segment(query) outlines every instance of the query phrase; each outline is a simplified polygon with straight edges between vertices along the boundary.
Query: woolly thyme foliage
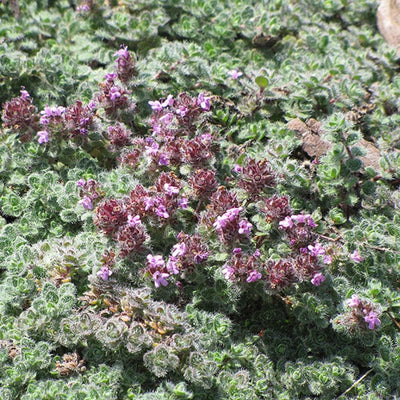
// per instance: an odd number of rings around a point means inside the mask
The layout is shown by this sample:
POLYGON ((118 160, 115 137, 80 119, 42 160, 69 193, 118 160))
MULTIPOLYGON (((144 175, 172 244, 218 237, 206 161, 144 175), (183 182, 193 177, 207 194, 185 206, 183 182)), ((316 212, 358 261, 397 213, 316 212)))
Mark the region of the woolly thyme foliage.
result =
MULTIPOLYGON (((7 126, 0 138, 1 248, 0 355, 6 366, 1 372, 0 398, 165 398, 333 398, 350 389, 343 398, 391 398, 398 390, 398 337, 395 324, 398 308, 398 214, 397 205, 398 90, 394 52, 388 51, 374 30, 375 5, 366 0, 344 4, 339 0, 327 2, 210 2, 186 0, 182 2, 87 2, 76 12, 67 1, 51 2, 21 1, 21 18, 15 21, 7 4, 0 4, 4 25, 0 33, 0 96, 8 111, 23 101, 18 95, 22 85, 32 98, 16 125, 33 124, 28 111, 36 106, 35 115, 49 118, 49 132, 41 124, 27 142, 16 144, 15 138, 28 139, 32 133, 7 126), (328 155, 308 167, 302 166, 303 154, 295 149, 302 142, 284 127, 286 122, 293 118, 316 118, 334 131, 330 140, 336 144, 328 155), (372 139, 384 154, 382 177, 352 160, 342 148, 361 138, 372 139), (199 92, 213 97, 211 112, 201 114, 194 126, 179 132, 186 101, 197 102, 199 92), (138 75, 125 86, 125 76, 104 78, 103 69, 114 63, 117 72, 131 63, 123 42, 138 53, 138 75), (54 302, 64 285, 75 287, 78 301, 60 316, 39 303, 54 302), (114 225, 113 207, 99 216, 99 228, 111 231, 100 236, 93 222, 99 205, 112 202, 141 212, 116 213, 123 227, 114 225), (342 129, 341 116, 366 102, 376 107, 352 126, 342 129), (161 111, 151 126, 153 134, 150 139, 140 118, 150 115, 149 99, 161 111), (86 108, 95 96, 98 100, 93 126, 85 126, 86 108), (347 325, 334 324, 343 317, 357 321, 358 331, 352 335, 347 325), (155 287, 154 274, 168 274, 166 286, 155 287), (71 134, 63 127, 67 108, 71 110, 71 134), (363 308, 346 305, 353 294, 358 296, 363 308), (251 180, 252 171, 263 174, 263 185, 251 180), (41 294, 50 283, 52 300, 41 294), (67 359, 78 364, 71 375, 67 359), (32 361, 30 353, 43 363, 43 369, 32 361), (241 176, 240 167, 252 166, 241 176), (96 95, 96 82, 104 80, 96 95), (336 134, 349 132, 349 140, 336 134), (139 240, 131 243, 131 230, 139 240), (19 352, 22 346, 27 357, 23 359, 19 352), (113 101, 123 107, 113 110, 113 101), (23 341, 30 334, 35 341, 23 341), (311 227, 308 216, 318 225, 311 227)), ((363 154, 351 151, 355 160, 363 154)))

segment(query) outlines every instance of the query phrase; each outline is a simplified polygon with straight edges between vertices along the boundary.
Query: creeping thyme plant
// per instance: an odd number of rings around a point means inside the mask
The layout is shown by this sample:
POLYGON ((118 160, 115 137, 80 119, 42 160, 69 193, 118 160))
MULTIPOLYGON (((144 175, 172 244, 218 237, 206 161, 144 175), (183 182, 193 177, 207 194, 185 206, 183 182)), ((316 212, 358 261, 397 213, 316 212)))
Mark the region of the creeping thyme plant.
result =
POLYGON ((0 394, 2 400, 73 399, 394 399, 400 392, 400 213, 399 57, 383 41, 375 25, 376 0, 291 1, 187 0, 33 1, 23 0, 0 3, 0 100, 2 111, 0 150, 0 394))

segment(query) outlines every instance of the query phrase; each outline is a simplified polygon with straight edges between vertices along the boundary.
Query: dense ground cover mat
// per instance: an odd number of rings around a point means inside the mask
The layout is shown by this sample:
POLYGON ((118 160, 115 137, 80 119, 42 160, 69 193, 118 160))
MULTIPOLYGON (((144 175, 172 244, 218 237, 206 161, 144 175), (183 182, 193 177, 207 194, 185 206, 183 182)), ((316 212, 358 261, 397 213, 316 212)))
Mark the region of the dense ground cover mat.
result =
POLYGON ((0 98, 2 117, 0 141, 0 398, 5 400, 70 399, 393 399, 400 394, 400 314, 400 161, 399 60, 395 50, 386 44, 376 28, 377 1, 239 0, 58 1, 18 1, 0 3, 0 98))

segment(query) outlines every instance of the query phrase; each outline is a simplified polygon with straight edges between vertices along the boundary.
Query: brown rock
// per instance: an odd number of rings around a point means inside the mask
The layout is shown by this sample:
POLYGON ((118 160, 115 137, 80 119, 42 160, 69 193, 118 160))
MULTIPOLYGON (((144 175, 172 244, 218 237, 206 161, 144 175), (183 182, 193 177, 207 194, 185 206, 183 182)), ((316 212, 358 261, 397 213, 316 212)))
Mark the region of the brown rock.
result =
MULTIPOLYGON (((302 144, 302 149, 311 157, 320 157, 326 154, 331 149, 332 145, 331 143, 321 138, 320 135, 323 134, 322 124, 314 119, 309 119, 306 123, 297 118, 287 123, 287 128, 292 130, 301 134, 302 144)), ((360 139, 355 146, 362 148, 366 151, 366 155, 362 157, 359 157, 362 162, 364 167, 372 167, 376 172, 381 173, 382 171, 380 163, 381 154, 379 150, 373 143, 369 142, 364 139, 360 139)))
POLYGON ((380 4, 377 11, 377 22, 379 31, 388 43, 389 44, 397 48, 397 51, 400 55, 400 0, 381 0, 380 4))

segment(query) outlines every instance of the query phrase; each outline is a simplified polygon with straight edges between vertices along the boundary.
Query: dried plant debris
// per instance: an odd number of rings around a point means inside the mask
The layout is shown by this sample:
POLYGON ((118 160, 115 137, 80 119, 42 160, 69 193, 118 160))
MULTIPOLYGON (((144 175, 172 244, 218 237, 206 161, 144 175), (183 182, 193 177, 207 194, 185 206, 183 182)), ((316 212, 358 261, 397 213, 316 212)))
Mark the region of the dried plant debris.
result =
POLYGON ((56 364, 56 369, 60 376, 67 377, 75 373, 82 373, 86 371, 85 362, 82 358, 81 360, 77 353, 67 353, 63 355, 63 362, 57 361, 56 364))
POLYGON ((11 339, 7 340, 0 340, 0 349, 4 349, 4 348, 8 350, 8 356, 13 359, 19 354, 20 354, 20 349, 16 346, 14 345, 13 340, 9 340, 11 339))

